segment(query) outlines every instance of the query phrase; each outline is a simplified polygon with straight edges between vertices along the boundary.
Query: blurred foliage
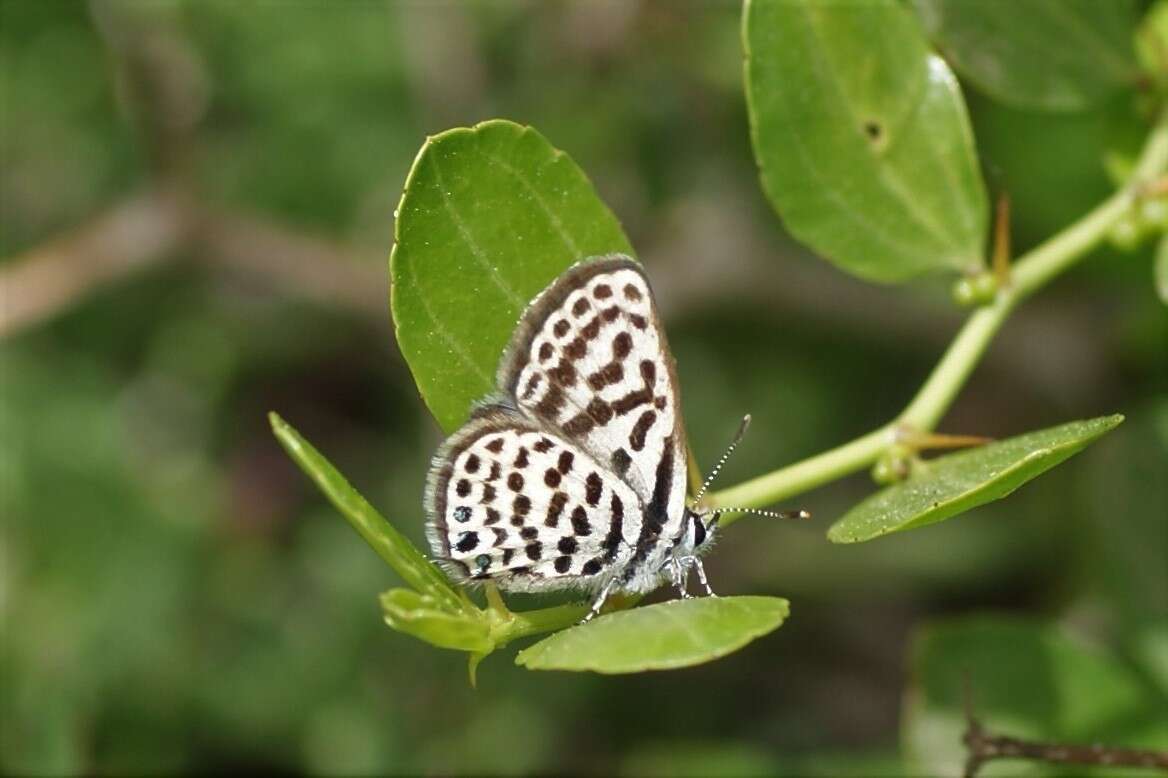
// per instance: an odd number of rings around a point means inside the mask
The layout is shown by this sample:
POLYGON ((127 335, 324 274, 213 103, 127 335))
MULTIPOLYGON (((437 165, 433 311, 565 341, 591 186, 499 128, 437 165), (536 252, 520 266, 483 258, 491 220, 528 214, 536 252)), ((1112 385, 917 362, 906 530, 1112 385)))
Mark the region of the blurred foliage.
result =
MULTIPOLYGON (((1167 612, 1168 317, 1151 284, 1151 242, 1132 254, 1104 249, 1019 310, 945 422, 950 430, 998 436, 1119 410, 1128 420, 1099 443, 1011 497, 953 522, 880 543, 831 547, 818 526, 741 522, 709 558, 707 569, 720 593, 776 593, 797 602, 796 618, 726 661, 678 673, 612 678, 528 672, 497 659, 473 692, 460 661, 384 629, 375 593, 400 584, 301 476, 271 438, 264 414, 273 407, 298 425, 376 505, 421 544, 421 480, 439 437, 393 344, 388 314, 308 302, 296 292, 206 259, 198 244, 100 291, 1 344, 0 547, 0 764, 6 773, 251 769, 295 773, 559 771, 732 774, 893 774, 909 632, 933 618, 997 609, 1111 646, 1142 690, 1164 703, 1163 630, 1154 626, 1167 612)), ((535 126, 586 170, 653 276, 679 366, 688 427, 700 461, 711 461, 746 410, 755 424, 723 478, 731 482, 837 444, 892 417, 919 383, 959 321, 941 284, 879 290, 829 268, 781 234, 757 184, 742 95, 738 4, 701 2, 313 3, 170 2, 124 5, 183 44, 173 57, 189 82, 190 164, 203 195, 226 210, 261 214, 297 233, 330 240, 383 274, 395 205, 412 158, 427 134, 501 115, 535 126)), ((129 26, 102 3, 4 1, 0 13, 0 263, 60 234, 151 181, 151 147, 117 50, 129 26)), ((1138 100, 1125 92, 1083 113, 1050 115, 1002 107, 966 88, 977 147, 991 189, 1010 191, 1019 251, 1068 223, 1109 192, 1104 156, 1133 154, 1144 131, 1138 100)), ((837 516, 871 488, 860 476, 809 495, 805 506, 821 517, 837 516)))
MULTIPOLYGON (((986 729, 1042 742, 1167 748, 1168 734, 1162 700, 1116 658, 1077 643, 1050 626, 1013 619, 979 617, 940 623, 918 634, 912 649, 913 679, 904 722, 907 756, 911 769, 927 775, 958 777, 965 754, 960 738, 966 726, 966 683, 969 690, 969 710, 986 729)), ((1112 775, 1115 768, 1054 768, 1049 765, 996 763, 984 771, 988 775, 1112 775)), ((1158 772, 1146 769, 1136 774, 1154 775, 1158 772)))

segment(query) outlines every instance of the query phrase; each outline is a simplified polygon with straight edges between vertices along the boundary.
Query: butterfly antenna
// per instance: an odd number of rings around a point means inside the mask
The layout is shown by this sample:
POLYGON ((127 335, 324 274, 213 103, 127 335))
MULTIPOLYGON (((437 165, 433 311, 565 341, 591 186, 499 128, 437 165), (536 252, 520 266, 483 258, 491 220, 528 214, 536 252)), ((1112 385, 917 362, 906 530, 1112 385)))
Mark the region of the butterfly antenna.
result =
POLYGON ((811 513, 805 510, 777 511, 747 508, 719 507, 718 513, 746 513, 770 518, 785 519, 807 519, 811 518, 811 513))
POLYGON ((711 471, 699 489, 693 500, 694 504, 699 504, 702 498, 711 484, 715 479, 735 449, 742 439, 750 423, 751 419, 750 414, 746 414, 743 418, 739 428, 732 441, 711 471))

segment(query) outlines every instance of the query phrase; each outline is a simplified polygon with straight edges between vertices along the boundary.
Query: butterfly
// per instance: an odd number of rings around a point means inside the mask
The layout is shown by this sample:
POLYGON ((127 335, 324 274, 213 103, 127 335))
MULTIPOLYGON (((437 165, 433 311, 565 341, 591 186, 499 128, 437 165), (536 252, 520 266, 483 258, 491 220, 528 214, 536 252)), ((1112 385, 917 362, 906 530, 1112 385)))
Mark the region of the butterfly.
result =
MULTIPOLYGON (((694 569, 707 594, 713 595, 699 556, 711 547, 720 513, 692 510, 686 503, 687 449, 675 366, 646 275, 639 264, 625 255, 611 255, 579 261, 552 281, 525 309, 500 363, 496 378, 497 392, 476 405, 468 422, 444 442, 432 460, 424 497, 427 537, 437 562, 459 583, 492 582, 505 591, 542 592, 573 588, 596 594, 587 619, 597 614, 611 593, 645 594, 670 581, 686 596, 689 573, 694 569)), ((745 431, 745 424, 695 498, 695 504, 745 431)))

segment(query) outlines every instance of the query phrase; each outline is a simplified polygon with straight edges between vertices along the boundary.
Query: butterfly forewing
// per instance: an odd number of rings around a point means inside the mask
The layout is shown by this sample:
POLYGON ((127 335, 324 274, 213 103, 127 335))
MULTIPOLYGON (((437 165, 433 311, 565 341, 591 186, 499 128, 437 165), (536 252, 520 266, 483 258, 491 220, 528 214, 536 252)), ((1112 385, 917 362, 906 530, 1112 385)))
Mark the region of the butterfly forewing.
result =
POLYGON ((635 489, 647 508, 679 520, 684 503, 685 447, 673 362, 646 277, 638 264, 622 256, 581 263, 560 276, 527 310, 500 368, 500 386, 522 409, 580 445, 635 489))
POLYGON ((610 570, 621 567, 633 554, 641 529, 637 495, 578 446, 504 407, 480 409, 476 419, 451 438, 435 458, 425 504, 432 519, 428 526, 431 544, 448 570, 459 580, 491 580, 510 590, 555 589, 573 585, 592 586, 610 570))

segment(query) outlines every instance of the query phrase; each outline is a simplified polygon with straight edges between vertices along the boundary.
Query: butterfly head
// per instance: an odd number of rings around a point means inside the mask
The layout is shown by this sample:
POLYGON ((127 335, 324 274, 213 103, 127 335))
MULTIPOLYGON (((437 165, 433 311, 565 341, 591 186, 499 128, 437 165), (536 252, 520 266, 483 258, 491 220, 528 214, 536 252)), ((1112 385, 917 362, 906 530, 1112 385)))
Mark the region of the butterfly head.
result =
POLYGON ((690 548, 696 553, 700 553, 706 550, 712 543, 720 512, 714 511, 696 511, 686 508, 686 539, 690 548))

